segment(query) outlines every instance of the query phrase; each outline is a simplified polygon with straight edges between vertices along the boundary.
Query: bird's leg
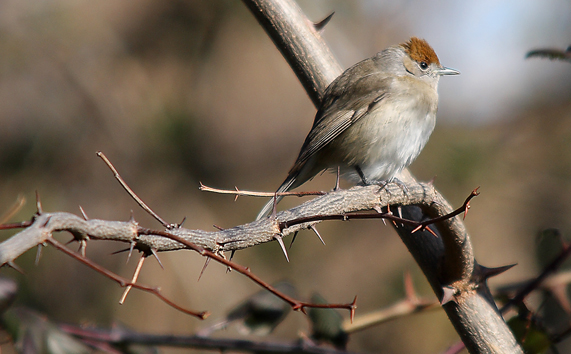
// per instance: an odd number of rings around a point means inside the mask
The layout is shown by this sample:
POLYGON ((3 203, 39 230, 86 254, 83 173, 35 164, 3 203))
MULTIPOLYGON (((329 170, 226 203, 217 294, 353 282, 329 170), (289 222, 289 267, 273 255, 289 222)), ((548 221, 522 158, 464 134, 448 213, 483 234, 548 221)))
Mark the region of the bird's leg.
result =
POLYGON ((405 196, 408 196, 408 188, 406 184, 398 178, 394 177, 390 182, 392 182, 396 184, 401 187, 405 196))
POLYGON ((337 169, 336 183, 334 188, 333 191, 338 191, 340 188, 340 166, 338 166, 337 169))
POLYGON ((366 177, 361 169, 358 165, 353 166, 360 177, 362 181, 363 185, 368 185, 372 184, 366 177))

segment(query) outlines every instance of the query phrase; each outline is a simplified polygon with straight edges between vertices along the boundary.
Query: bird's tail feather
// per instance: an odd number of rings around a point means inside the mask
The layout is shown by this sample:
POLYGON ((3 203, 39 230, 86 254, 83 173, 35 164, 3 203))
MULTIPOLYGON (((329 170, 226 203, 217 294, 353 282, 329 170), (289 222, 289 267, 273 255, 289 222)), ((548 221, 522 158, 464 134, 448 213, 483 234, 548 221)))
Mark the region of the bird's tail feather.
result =
MULTIPOLYGON (((273 210, 275 204, 279 203, 283 196, 274 196, 267 202, 257 216, 255 220, 259 220, 270 215, 273 210)), ((286 179, 281 185, 275 193, 281 193, 286 192, 293 188, 294 184, 297 179, 297 175, 289 175, 286 179)))

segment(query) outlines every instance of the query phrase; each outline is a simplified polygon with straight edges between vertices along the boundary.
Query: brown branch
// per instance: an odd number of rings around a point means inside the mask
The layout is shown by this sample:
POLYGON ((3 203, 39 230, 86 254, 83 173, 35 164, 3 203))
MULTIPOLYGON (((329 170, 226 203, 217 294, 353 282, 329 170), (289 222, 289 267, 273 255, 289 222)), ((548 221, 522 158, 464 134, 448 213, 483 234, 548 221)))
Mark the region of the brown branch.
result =
POLYGON ((92 340, 98 342, 102 342, 118 346, 129 344, 135 344, 151 346, 157 346, 214 350, 222 352, 230 351, 235 352, 241 351, 251 353, 280 353, 289 354, 293 353, 308 354, 350 354, 352 352, 342 351, 326 346, 316 346, 306 341, 298 340, 288 343, 282 343, 274 341, 270 342, 259 342, 247 340, 201 337, 196 335, 185 336, 173 335, 161 335, 135 332, 123 328, 117 327, 110 329, 85 328, 60 324, 59 328, 66 332, 84 340, 92 340))
POLYGON ((159 288, 131 282, 129 280, 118 275, 99 265, 87 258, 70 250, 59 242, 51 237, 50 237, 45 241, 55 248, 70 256, 80 262, 86 265, 92 269, 112 280, 116 281, 121 287, 132 287, 147 292, 151 293, 170 306, 181 312, 194 316, 201 319, 204 319, 210 315, 207 311, 198 312, 186 309, 178 305, 163 295, 162 294, 159 288))
POLYGON ((162 236, 178 242, 206 257, 208 257, 246 276, 259 285, 291 305, 293 310, 305 313, 305 308, 311 307, 316 308, 341 308, 349 310, 351 318, 353 318, 356 307, 356 296, 351 304, 316 304, 297 300, 279 291, 256 275, 251 272, 249 268, 248 268, 226 259, 211 251, 205 249, 181 237, 166 231, 162 231, 139 228, 138 234, 155 235, 162 236))

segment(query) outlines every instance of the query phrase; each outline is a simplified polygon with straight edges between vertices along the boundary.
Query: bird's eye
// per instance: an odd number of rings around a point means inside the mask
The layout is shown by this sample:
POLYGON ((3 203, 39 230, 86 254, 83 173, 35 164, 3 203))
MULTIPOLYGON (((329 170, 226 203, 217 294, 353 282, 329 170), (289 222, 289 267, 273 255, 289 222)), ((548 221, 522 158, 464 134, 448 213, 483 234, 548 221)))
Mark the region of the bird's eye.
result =
POLYGON ((425 62, 423 61, 419 63, 420 67, 422 70, 426 70, 428 68, 428 64, 425 62))

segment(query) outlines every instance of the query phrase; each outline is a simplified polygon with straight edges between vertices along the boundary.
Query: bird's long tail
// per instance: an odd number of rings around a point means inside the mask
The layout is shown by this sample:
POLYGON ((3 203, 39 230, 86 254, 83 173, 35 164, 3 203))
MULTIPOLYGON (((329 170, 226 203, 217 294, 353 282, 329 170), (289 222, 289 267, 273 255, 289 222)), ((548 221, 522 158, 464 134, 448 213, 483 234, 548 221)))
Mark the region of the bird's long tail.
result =
MULTIPOLYGON (((274 196, 267 202, 257 216, 255 220, 259 220, 270 215, 273 210, 275 204, 279 203, 283 196, 274 196)), ((289 175, 286 179, 281 185, 275 193, 281 193, 286 192, 293 188, 295 183, 297 179, 297 175, 289 175)))

